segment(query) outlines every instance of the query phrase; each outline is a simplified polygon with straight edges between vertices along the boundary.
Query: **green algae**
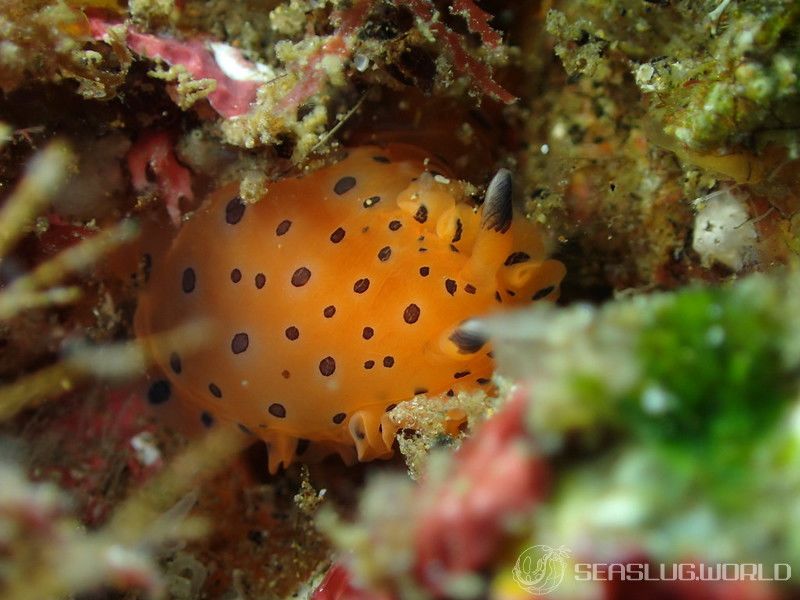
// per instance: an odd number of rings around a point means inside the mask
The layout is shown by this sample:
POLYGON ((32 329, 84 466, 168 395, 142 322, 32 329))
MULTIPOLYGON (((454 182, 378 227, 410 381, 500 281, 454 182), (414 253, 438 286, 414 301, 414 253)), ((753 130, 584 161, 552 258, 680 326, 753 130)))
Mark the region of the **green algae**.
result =
POLYGON ((613 429, 623 440, 707 459, 718 453, 720 465, 742 456, 732 448, 753 446, 772 429, 798 391, 797 354, 791 349, 798 322, 788 311, 792 290, 800 285, 800 276, 793 273, 771 276, 756 275, 726 286, 692 286, 679 291, 617 300, 597 309, 581 305, 561 310, 545 306, 511 317, 503 317, 488 326, 500 338, 497 351, 501 374, 532 383, 535 396, 530 417, 533 435, 603 428, 613 429), (537 356, 538 365, 531 365, 530 356, 537 356))
POLYGON ((781 317, 767 304, 755 304, 757 297, 744 304, 737 290, 711 288, 688 290, 675 295, 673 301, 655 311, 652 322, 639 334, 638 352, 643 374, 641 386, 619 404, 627 427, 642 443, 670 448, 713 465, 729 465, 737 462, 773 425, 794 391, 789 374, 781 368, 781 353, 777 342, 781 337, 781 317))

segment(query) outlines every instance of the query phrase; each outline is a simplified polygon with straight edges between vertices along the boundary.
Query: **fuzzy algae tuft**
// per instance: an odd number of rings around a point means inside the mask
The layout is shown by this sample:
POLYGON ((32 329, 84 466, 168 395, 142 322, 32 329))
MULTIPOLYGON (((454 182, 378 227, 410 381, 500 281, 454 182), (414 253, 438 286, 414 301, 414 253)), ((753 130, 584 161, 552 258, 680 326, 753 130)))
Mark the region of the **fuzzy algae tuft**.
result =
POLYGON ((726 149, 749 141, 749 137, 781 127, 792 121, 800 100, 800 63, 797 28, 800 21, 800 6, 790 0, 752 0, 739 2, 702 2, 632 3, 623 1, 566 3, 565 12, 555 11, 548 16, 548 30, 560 39, 556 49, 569 73, 603 79, 612 73, 609 62, 624 57, 630 61, 631 72, 639 89, 650 101, 652 114, 676 140, 696 150, 726 149), (570 20, 565 13, 580 7, 580 17, 570 20))
POLYGON ((800 322, 791 305, 800 288, 800 276, 792 272, 752 276, 724 287, 693 286, 678 292, 617 300, 598 309, 580 305, 558 310, 546 307, 488 321, 486 330, 496 335, 499 370, 505 375, 530 384, 531 394, 527 417, 530 436, 552 457, 567 457, 555 496, 541 516, 551 524, 536 526, 562 542, 587 533, 598 544, 613 547, 624 538, 656 557, 688 556, 745 560, 766 551, 759 545, 770 536, 780 541, 765 555, 797 559, 798 541, 791 514, 776 523, 771 517, 788 495, 797 493, 797 481, 791 470, 800 458, 796 421, 799 408, 800 322), (693 533, 690 524, 699 511, 712 520, 693 533), (624 503, 602 508, 612 497, 624 503), (594 517, 578 517, 579 512, 590 510, 594 517))

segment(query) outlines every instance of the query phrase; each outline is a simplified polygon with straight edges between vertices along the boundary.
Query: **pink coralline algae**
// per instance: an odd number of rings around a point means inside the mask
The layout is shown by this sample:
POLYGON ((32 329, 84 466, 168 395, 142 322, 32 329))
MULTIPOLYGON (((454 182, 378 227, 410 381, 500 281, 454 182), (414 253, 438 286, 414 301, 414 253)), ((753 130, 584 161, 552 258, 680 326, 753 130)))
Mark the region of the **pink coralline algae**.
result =
MULTIPOLYGON (((208 100, 213 109, 223 117, 229 118, 245 114, 255 100, 259 82, 234 80, 226 75, 216 62, 212 53, 202 41, 183 41, 141 33, 129 29, 127 37, 127 42, 132 51, 151 59, 158 58, 171 65, 181 65, 196 79, 214 79, 217 83, 215 90, 208 94, 208 100)), ((241 61, 245 60, 242 56, 241 61)))
POLYGON ((313 593, 310 600, 395 600, 394 596, 386 592, 381 592, 370 590, 360 588, 353 583, 351 575, 343 565, 335 564, 329 570, 326 574, 323 580, 313 593))
POLYGON ((304 75, 300 80, 281 101, 278 107, 282 111, 294 109, 310 97, 320 91, 327 78, 322 67, 325 57, 346 57, 351 55, 354 35, 362 24, 372 3, 365 0, 358 0, 350 9, 335 12, 332 17, 340 23, 338 27, 319 49, 305 60, 305 64, 302 68, 304 75))
MULTIPOLYGON (((123 27, 125 44, 136 54, 152 60, 161 60, 171 66, 181 66, 194 80, 214 80, 214 88, 206 96, 211 107, 224 119, 246 115, 256 102, 258 89, 265 81, 259 77, 236 78, 220 65, 212 39, 179 39, 167 35, 146 33, 131 26, 107 21, 98 17, 90 17, 89 22, 91 34, 95 39, 109 41, 115 33, 111 27, 123 27)), ((348 9, 334 11, 329 18, 336 28, 317 49, 287 67, 300 74, 297 81, 275 106, 278 113, 290 113, 324 88, 329 78, 326 68, 327 59, 349 60, 359 42, 359 35, 375 4, 375 0, 355 0, 348 9)), ((492 72, 483 59, 467 46, 464 35, 444 24, 436 7, 430 0, 405 0, 400 3, 416 17, 420 26, 441 41, 443 51, 457 73, 471 79, 477 91, 506 104, 514 102, 517 98, 494 80, 492 72)), ((454 0, 450 11, 464 19, 468 30, 479 38, 484 49, 490 52, 502 50, 502 35, 488 24, 492 16, 469 0, 454 0)), ((226 59, 235 62, 244 71, 256 74, 259 66, 247 61, 236 48, 226 47, 226 59)))
POLYGON ((423 483, 420 493, 425 507, 416 525, 415 548, 417 578, 434 592, 440 592, 450 575, 478 571, 487 566, 508 534, 505 525, 509 517, 525 514, 546 495, 549 470, 544 460, 529 445, 524 427, 524 414, 527 400, 523 392, 518 390, 503 409, 483 426, 474 438, 469 439, 455 455, 454 469, 445 480, 437 484, 423 483))
POLYGON ((122 391, 113 391, 108 394, 103 412, 88 413, 77 394, 62 400, 63 410, 55 419, 47 422, 45 429, 32 428, 31 433, 42 444, 52 444, 59 448, 59 459, 55 464, 37 465, 38 479, 45 481, 58 481, 62 489, 72 492, 80 501, 78 513, 83 523, 93 526, 103 523, 114 509, 113 500, 107 493, 110 478, 123 469, 130 484, 140 485, 162 469, 163 462, 158 451, 145 460, 138 448, 140 442, 149 438, 155 431, 154 425, 146 421, 145 404, 139 397, 122 391))
MULTIPOLYGON (((209 47, 210 41, 192 40, 179 40, 171 37, 142 33, 129 26, 125 31, 127 45, 134 52, 149 59, 157 59, 162 60, 171 66, 180 65, 195 79, 212 79, 216 81, 216 88, 208 94, 207 99, 212 108, 222 117, 230 118, 246 114, 255 100, 261 81, 237 80, 225 74, 216 61, 213 52, 209 47)), ((109 29, 112 24, 96 18, 91 18, 90 23, 92 33, 96 39, 102 39, 109 33, 109 29)), ((231 50, 237 53, 238 61, 244 66, 254 68, 236 49, 231 50)))
MULTIPOLYGON (((526 516, 545 498, 549 488, 549 467, 532 446, 524 424, 524 415, 528 400, 523 390, 516 390, 505 406, 453 455, 431 472, 414 491, 408 518, 409 537, 408 542, 412 547, 413 563, 404 575, 435 597, 446 597, 449 585, 465 574, 481 572, 490 567, 509 538, 516 534, 509 529, 509 519, 526 516)), ((311 600, 391 600, 398 598, 396 581, 384 581, 381 589, 360 588, 348 566, 338 562, 331 568, 311 600)), ((406 549, 397 548, 401 555, 406 549)))
POLYGON ((144 191, 154 185, 165 204, 171 220, 176 227, 180 224, 181 217, 180 202, 181 198, 189 200, 193 199, 190 174, 187 168, 181 165, 175 156, 171 137, 165 132, 150 132, 143 135, 133 146, 127 155, 127 161, 132 183, 136 191, 144 191))

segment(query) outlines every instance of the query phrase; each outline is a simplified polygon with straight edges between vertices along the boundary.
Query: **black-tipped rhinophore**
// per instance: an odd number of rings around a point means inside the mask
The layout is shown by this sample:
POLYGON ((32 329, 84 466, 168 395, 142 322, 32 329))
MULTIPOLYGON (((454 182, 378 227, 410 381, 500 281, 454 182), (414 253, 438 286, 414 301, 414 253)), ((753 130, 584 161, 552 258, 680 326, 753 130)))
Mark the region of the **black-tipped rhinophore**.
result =
POLYGON ((455 344, 460 354, 472 354, 477 352, 486 344, 487 340, 483 335, 473 331, 465 331, 461 329, 457 329, 448 339, 455 344))
POLYGON ((508 169, 501 168, 492 179, 488 186, 483 207, 481 227, 485 229, 490 229, 504 234, 510 227, 513 213, 512 206, 512 175, 508 169))

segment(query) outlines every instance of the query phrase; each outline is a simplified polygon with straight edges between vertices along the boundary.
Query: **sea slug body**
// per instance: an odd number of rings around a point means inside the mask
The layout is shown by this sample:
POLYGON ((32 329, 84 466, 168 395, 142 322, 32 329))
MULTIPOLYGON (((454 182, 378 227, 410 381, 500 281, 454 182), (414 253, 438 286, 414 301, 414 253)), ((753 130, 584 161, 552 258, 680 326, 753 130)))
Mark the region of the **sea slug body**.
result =
POLYGON ((140 299, 134 326, 163 375, 151 384, 150 401, 160 403, 175 399, 193 406, 204 425, 231 422, 267 441, 271 472, 308 452, 310 443, 366 460, 390 454, 395 430, 386 413, 397 403, 421 393, 436 394, 486 385, 494 368, 488 343, 460 332, 459 325, 471 317, 533 301, 555 299, 565 269, 560 262, 546 259, 542 238, 534 226, 511 209, 510 173, 503 170, 492 180, 482 206, 474 206, 461 183, 448 176, 446 168, 414 146, 399 145, 354 147, 342 161, 301 177, 279 180, 254 204, 244 204, 233 185, 215 192, 181 229, 164 256, 149 257, 150 274, 140 299), (155 342, 156 335, 193 319, 212 323, 207 345, 187 354, 155 342))

